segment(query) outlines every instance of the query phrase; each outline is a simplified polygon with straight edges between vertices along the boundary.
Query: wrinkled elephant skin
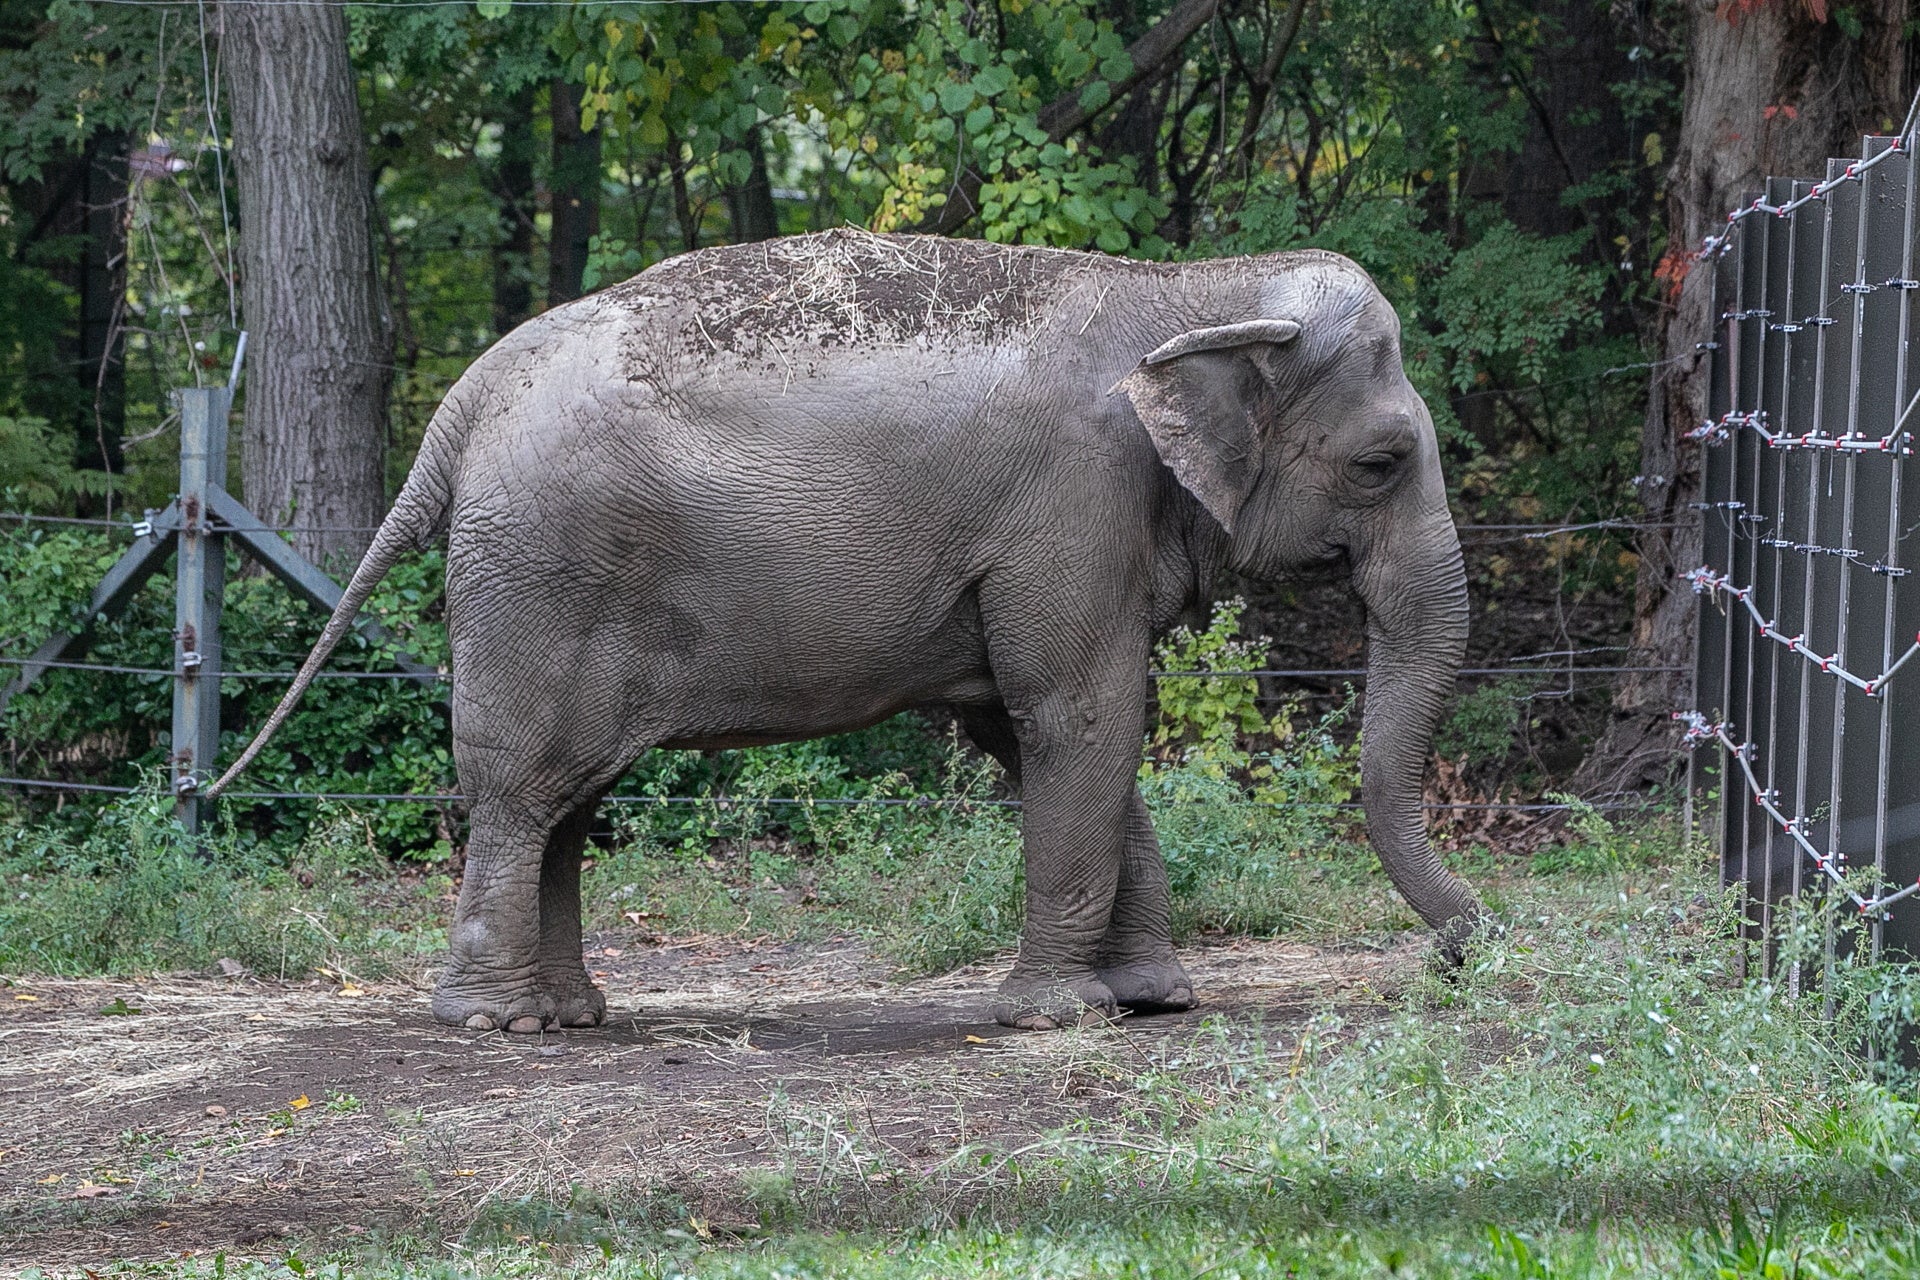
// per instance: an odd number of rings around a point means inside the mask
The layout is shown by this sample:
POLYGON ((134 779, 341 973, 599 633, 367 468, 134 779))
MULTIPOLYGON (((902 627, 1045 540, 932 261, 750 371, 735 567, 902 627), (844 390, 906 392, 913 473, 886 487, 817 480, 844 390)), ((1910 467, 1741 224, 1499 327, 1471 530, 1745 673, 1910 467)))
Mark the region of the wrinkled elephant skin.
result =
MULTIPOLYGON (((973 740, 1002 763, 1024 797, 1025 918, 1020 953, 992 1011, 1004 1023, 1043 1030, 1118 1011, 1189 1008, 1195 995, 1170 941, 1168 878, 1137 784, 1153 637, 1199 607, 1222 567, 1262 576, 1316 564, 1346 564, 1368 608, 1371 651, 1362 781, 1371 835, 1395 884, 1456 953, 1477 920, 1478 900, 1435 858, 1421 817, 1421 769, 1464 647, 1465 584, 1430 417, 1403 375, 1395 314, 1356 265, 1321 251, 1162 266, 1079 253, 845 231, 689 254, 528 322, 476 361, 438 410, 404 489, 308 665, 316 668, 395 557, 446 532, 454 749, 472 820, 466 871, 434 1011, 445 1022, 519 1032, 598 1023, 606 1006, 581 963, 579 865, 591 814, 610 786, 648 748, 732 748, 851 731, 918 704, 952 705, 973 740)), ((261 734, 271 734, 306 684, 300 681, 261 734)))

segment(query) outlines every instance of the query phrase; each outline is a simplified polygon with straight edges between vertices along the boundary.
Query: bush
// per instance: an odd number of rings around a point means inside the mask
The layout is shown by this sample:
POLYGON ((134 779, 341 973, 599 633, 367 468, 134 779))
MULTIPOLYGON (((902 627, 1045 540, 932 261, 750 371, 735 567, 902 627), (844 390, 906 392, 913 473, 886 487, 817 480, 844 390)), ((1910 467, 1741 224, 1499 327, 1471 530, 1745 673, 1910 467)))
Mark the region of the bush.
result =
POLYGON ((289 860, 270 859, 258 844, 222 830, 199 842, 176 822, 164 781, 155 776, 143 789, 98 809, 84 837, 63 826, 0 825, 0 971, 63 974, 122 973, 211 967, 219 959, 233 959, 262 974, 297 975, 322 965, 370 976, 443 944, 443 933, 411 899, 444 891, 444 880, 409 891, 399 885, 385 859, 375 853, 368 820, 348 810, 329 808, 289 860))

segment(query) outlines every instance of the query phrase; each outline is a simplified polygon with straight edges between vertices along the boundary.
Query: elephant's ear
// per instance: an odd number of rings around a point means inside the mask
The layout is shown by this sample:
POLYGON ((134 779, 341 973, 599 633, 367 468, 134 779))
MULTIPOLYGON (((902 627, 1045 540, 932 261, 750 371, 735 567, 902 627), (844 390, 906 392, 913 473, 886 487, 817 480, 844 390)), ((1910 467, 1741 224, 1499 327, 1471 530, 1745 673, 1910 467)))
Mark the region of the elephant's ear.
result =
POLYGON ((1239 379, 1221 378, 1218 366, 1210 372, 1193 356, 1261 345, 1291 343, 1301 331, 1295 321, 1267 319, 1193 330, 1172 339, 1145 356, 1138 367, 1112 389, 1126 394, 1161 457, 1181 483, 1229 533, 1255 478, 1250 459, 1257 442, 1239 379))

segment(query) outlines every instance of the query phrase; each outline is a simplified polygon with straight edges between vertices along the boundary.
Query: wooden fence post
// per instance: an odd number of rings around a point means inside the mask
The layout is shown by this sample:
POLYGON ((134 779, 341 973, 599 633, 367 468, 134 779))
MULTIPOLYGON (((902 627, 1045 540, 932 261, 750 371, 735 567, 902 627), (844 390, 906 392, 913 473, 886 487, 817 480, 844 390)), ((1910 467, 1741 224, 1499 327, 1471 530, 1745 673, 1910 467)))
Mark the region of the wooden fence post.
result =
POLYGON ((225 575, 225 536, 213 522, 214 494, 223 492, 226 480, 228 422, 232 393, 230 386, 180 390, 181 452, 179 496, 180 526, 176 551, 175 683, 172 722, 172 785, 179 819, 189 832, 200 832, 200 789, 211 778, 219 747, 220 720, 221 622, 225 575))

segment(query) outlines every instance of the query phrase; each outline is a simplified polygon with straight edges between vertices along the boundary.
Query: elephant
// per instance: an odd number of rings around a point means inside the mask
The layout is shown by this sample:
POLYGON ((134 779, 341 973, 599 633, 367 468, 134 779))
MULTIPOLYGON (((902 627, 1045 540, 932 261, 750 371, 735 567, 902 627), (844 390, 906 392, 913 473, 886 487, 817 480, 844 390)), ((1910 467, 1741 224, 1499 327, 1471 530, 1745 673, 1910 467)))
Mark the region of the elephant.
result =
POLYGON ((1026 901, 1018 954, 990 1009, 1001 1024, 1042 1031, 1096 1017, 1194 1006, 1194 988, 1172 945, 1168 877, 1138 785, 1154 639, 1204 605, 1223 568, 1259 578, 1315 567, 1349 573, 1369 619, 1361 794, 1369 837, 1394 885, 1457 959, 1483 915, 1476 893, 1437 858, 1423 821, 1423 774, 1432 733, 1464 655, 1467 610, 1464 569, 1430 414, 1403 372, 1397 315, 1364 271, 1346 257, 1310 250, 1163 265, 1078 251, 846 230, 691 252, 525 322, 478 358, 438 406, 405 484, 284 701, 210 794, 225 786, 280 726, 395 558, 445 535, 454 757, 471 818, 465 872, 432 1013, 447 1024, 517 1033, 599 1024, 606 1002, 583 966, 579 872, 592 814, 610 787, 647 748, 726 749, 853 731, 915 706, 944 703, 1021 794, 1026 901))

